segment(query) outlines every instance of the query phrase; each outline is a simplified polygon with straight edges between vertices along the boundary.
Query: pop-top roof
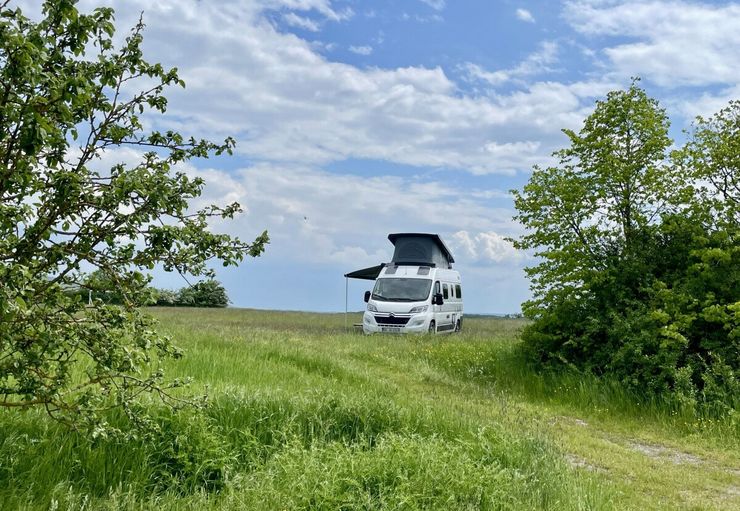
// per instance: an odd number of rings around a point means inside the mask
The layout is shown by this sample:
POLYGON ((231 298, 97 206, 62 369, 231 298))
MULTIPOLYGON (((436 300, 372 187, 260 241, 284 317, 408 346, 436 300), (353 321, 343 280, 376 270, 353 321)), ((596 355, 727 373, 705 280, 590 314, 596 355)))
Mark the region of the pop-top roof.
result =
POLYGON ((451 268, 451 264, 454 263, 454 259, 448 248, 438 234, 420 233, 396 233, 389 234, 388 238, 395 247, 395 249, 392 261, 397 264, 417 264, 422 265, 426 264, 444 268, 451 268))
POLYGON ((439 268, 451 268, 454 258, 447 247, 438 234, 418 233, 394 233, 387 236, 395 248, 393 257, 390 263, 385 263, 375 266, 358 270, 345 274, 345 277, 366 280, 375 280, 385 266, 402 265, 433 266, 439 268))

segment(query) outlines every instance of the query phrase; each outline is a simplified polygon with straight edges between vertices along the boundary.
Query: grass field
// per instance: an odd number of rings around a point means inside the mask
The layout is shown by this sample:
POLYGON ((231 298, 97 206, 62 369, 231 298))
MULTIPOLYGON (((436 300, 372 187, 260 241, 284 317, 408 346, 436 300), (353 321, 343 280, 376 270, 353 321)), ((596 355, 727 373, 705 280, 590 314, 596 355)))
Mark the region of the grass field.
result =
MULTIPOLYGON (((162 325, 187 352, 182 360, 168 363, 168 375, 195 377, 190 393, 208 392, 210 404, 203 415, 188 409, 174 414, 152 402, 148 407, 160 426, 156 433, 142 438, 99 438, 92 443, 51 423, 39 410, 21 414, 0 410, 0 509, 352 509, 740 509, 740 437, 737 417, 720 421, 695 416, 670 404, 640 400, 615 385, 570 374, 540 375, 530 369, 517 352, 517 332, 522 320, 468 319, 462 335, 430 337, 365 336, 344 330, 344 315, 236 310, 152 309, 162 325)), ((125 419, 111 415, 114 424, 125 419)))

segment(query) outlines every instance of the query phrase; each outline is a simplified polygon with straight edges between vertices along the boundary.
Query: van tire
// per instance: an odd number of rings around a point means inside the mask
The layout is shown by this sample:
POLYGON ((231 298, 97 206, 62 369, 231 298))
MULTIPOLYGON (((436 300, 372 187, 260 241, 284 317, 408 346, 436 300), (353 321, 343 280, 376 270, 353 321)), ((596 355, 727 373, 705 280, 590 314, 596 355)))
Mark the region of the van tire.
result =
POLYGON ((460 333, 462 328, 462 321, 458 319, 455 325, 454 333, 460 333))
POLYGON ((431 320, 429 326, 428 333, 432 334, 436 333, 436 325, 434 320, 431 320))

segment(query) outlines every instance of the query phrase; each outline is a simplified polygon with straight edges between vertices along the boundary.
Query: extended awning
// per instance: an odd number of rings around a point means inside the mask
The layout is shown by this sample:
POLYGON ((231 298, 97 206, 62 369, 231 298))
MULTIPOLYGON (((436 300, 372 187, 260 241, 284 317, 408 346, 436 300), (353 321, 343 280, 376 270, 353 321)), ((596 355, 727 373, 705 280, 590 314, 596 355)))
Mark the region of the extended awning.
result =
POLYGON ((350 278, 354 279, 369 280, 376 280, 386 263, 382 263, 379 265, 365 268, 351 272, 345 274, 345 330, 347 327, 348 301, 348 282, 350 278))
POLYGON ((382 263, 379 265, 362 269, 351 272, 344 275, 347 278, 359 279, 368 280, 376 280, 386 263, 382 263))

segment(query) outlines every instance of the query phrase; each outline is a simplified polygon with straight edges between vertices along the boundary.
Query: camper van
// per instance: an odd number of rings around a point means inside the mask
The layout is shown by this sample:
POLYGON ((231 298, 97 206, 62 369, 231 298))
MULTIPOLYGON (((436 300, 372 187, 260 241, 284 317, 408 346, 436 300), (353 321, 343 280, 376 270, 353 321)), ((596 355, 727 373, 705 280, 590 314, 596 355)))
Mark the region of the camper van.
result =
POLYGON ((363 332, 368 333, 382 332, 387 333, 458 332, 462 329, 463 313, 462 290, 459 272, 449 269, 442 269, 420 265, 387 265, 376 280, 373 290, 365 293, 367 308, 363 316, 363 332))
POLYGON ((452 269, 453 258, 449 250, 438 235, 421 233, 397 233, 388 237, 395 247, 393 259, 388 263, 358 271, 346 276, 354 278, 364 278, 375 277, 375 283, 372 291, 366 291, 364 299, 368 307, 363 316, 362 328, 365 333, 389 333, 458 332, 462 329, 463 317, 462 284, 459 272, 452 269))

